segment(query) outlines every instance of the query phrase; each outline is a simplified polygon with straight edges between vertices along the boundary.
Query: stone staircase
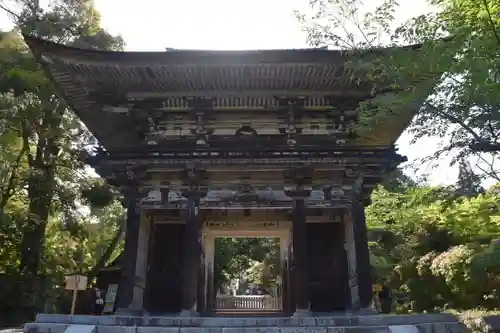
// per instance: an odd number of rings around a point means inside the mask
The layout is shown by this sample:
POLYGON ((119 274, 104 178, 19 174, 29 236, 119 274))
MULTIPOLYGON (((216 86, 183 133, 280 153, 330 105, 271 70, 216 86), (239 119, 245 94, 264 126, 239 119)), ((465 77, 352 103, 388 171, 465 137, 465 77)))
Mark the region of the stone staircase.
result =
POLYGON ((446 333, 467 333, 466 329, 454 316, 447 314, 413 315, 348 315, 308 317, 196 317, 191 318, 160 316, 146 316, 142 317, 124 316, 96 316, 39 314, 36 319, 35 323, 26 324, 24 329, 25 333, 206 333, 321 333, 446 333))

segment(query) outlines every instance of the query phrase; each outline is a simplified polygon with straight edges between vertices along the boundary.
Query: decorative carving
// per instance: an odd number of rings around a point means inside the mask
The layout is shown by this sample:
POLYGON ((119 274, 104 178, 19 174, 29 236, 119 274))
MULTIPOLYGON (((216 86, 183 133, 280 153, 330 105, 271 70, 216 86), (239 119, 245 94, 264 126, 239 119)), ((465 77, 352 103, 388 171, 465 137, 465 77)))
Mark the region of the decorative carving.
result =
POLYGON ((277 97, 278 101, 279 108, 287 108, 287 123, 286 128, 281 131, 288 137, 286 142, 288 146, 292 147, 297 144, 297 134, 301 134, 301 129, 297 126, 299 122, 298 119, 298 115, 299 109, 303 109, 305 102, 308 99, 305 97, 296 97, 292 98, 288 97, 277 97))
POLYGON ((147 194, 140 200, 140 204, 143 205, 159 205, 157 204, 166 205, 168 204, 169 196, 169 187, 167 186, 159 186, 152 189, 147 190, 147 194))
POLYGON ((256 137, 258 134, 256 130, 254 129, 249 125, 244 125, 237 130, 236 129, 235 136, 242 138, 240 137, 256 137))
POLYGON ((151 113, 147 118, 147 128, 148 128, 146 132, 145 138, 147 145, 157 145, 158 143, 158 138, 161 134, 160 135, 161 132, 159 122, 159 117, 157 116, 153 116, 151 113))
POLYGON ((347 144, 348 140, 346 139, 338 139, 334 142, 338 145, 343 145, 347 144))
POLYGON ((246 183, 241 183, 234 197, 234 200, 239 201, 245 203, 255 202, 259 201, 259 197, 255 190, 250 184, 246 183))
POLYGON ((184 170, 181 174, 181 178, 183 182, 181 190, 182 195, 187 198, 200 198, 205 197, 208 191, 207 180, 207 175, 206 170, 202 170, 194 168, 189 168, 184 170))
POLYGON ((146 204, 157 203, 161 203, 162 201, 162 194, 160 190, 152 190, 147 193, 146 197, 145 197, 140 200, 140 204, 146 204))
POLYGON ((195 134, 196 141, 196 145, 200 146, 204 146, 207 145, 208 138, 209 136, 213 131, 206 128, 206 123, 205 116, 204 112, 196 112, 196 124, 194 128, 191 128, 191 132, 194 136, 195 134))
POLYGON ((194 111, 195 120, 195 124, 194 128, 191 128, 190 131, 196 138, 196 145, 201 146, 207 145, 208 141, 209 135, 213 133, 213 130, 207 129, 206 125, 207 121, 205 115, 205 111, 213 108, 213 105, 215 101, 215 98, 191 97, 185 97, 188 106, 194 111))

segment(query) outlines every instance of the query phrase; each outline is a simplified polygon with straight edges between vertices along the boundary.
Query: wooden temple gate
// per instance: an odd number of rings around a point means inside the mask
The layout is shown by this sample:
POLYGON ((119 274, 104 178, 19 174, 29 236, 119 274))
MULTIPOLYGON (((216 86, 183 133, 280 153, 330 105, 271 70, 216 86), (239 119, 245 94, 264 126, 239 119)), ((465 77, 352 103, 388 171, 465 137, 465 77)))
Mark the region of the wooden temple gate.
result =
MULTIPOLYGON (((281 238, 282 284, 278 309, 288 314, 305 315, 316 312, 358 311, 370 308, 372 300, 369 255, 364 207, 369 204, 370 193, 383 177, 405 159, 396 153, 395 142, 419 106, 417 102, 407 106, 401 117, 384 118, 368 133, 361 134, 356 131, 359 104, 382 94, 393 92, 391 86, 379 84, 360 71, 355 79, 346 68, 348 53, 324 49, 230 52, 200 51, 150 52, 106 52, 76 49, 26 36, 26 42, 64 95, 66 101, 98 139, 99 145, 85 160, 110 184, 122 193, 128 210, 126 236, 118 293, 118 311, 124 313, 178 313, 187 316, 212 313, 216 304, 227 304, 227 300, 216 300, 213 269, 213 239, 218 235, 274 235, 281 238)), ((235 307, 251 303, 254 308, 266 300, 243 300, 233 301, 235 307)), ((369 54, 363 61, 386 54, 381 52, 369 54)), ((423 72, 423 79, 413 85, 432 79, 423 72)), ((418 47, 410 47, 405 51, 418 52, 418 47)))

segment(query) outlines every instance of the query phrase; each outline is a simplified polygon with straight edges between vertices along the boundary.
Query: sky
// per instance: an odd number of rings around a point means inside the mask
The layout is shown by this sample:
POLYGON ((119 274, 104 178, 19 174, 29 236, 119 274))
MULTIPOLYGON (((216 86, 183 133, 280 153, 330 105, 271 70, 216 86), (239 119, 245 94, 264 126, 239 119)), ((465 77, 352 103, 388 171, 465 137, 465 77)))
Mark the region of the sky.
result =
MULTIPOLYGON (((127 51, 163 51, 168 48, 227 50, 307 48, 306 36, 292 14, 293 10, 306 11, 310 0, 177 0, 142 0, 138 2, 130 0, 94 0, 94 4, 102 16, 102 27, 113 34, 119 34, 124 38, 127 51)), ((411 136, 405 132, 398 142, 399 152, 408 157, 411 162, 421 158, 437 148, 437 139, 422 140, 416 144, 410 145, 411 136)), ((418 176, 424 173, 429 174, 429 182, 433 184, 449 184, 455 182, 458 173, 456 168, 449 168, 447 160, 441 160, 437 169, 422 165, 417 173, 407 172, 412 176, 418 176)), ((424 0, 402 0, 400 9, 396 14, 397 21, 402 22, 411 17, 429 11, 424 0)), ((0 29, 8 29, 12 25, 5 13, 0 12, 0 29)))

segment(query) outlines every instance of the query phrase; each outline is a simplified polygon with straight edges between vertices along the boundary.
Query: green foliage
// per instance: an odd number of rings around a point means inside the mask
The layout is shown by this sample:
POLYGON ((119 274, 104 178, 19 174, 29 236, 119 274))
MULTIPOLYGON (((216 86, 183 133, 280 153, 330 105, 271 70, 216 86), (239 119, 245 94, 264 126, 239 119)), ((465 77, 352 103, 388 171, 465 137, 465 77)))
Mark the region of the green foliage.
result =
POLYGON ((56 94, 53 85, 47 78, 24 43, 19 32, 62 43, 87 48, 114 50, 123 49, 122 38, 112 36, 101 29, 99 14, 89 1, 51 1, 49 8, 37 8, 37 1, 27 0, 17 0, 17 11, 13 17, 17 27, 13 32, 0 32, 0 142, 0 271, 17 277, 19 284, 10 289, 19 296, 10 299, 17 304, 8 304, 7 311, 18 310, 28 316, 35 311, 40 311, 44 295, 39 294, 40 276, 54 287, 60 285, 64 274, 76 270, 91 271, 105 251, 111 258, 117 251, 106 251, 107 244, 121 234, 119 222, 123 213, 123 209, 108 188, 91 176, 75 152, 95 144, 95 140, 79 120, 56 94))
POLYGON ((81 193, 83 197, 88 203, 92 208, 100 208, 105 207, 112 203, 116 196, 112 191, 109 185, 100 180, 96 180, 90 184, 87 188, 82 189, 81 193))
POLYGON ((437 10, 410 19, 402 24, 395 22, 396 9, 405 10, 403 1, 400 8, 396 0, 379 0, 366 3, 361 0, 316 0, 311 2, 312 16, 296 13, 312 45, 324 45, 348 50, 347 72, 352 73, 352 79, 372 86, 375 93, 392 89, 394 93, 378 94, 375 98, 360 105, 361 116, 358 131, 362 134, 373 131, 380 123, 388 123, 395 117, 409 120, 414 117, 409 129, 415 141, 424 137, 431 137, 442 140, 438 151, 424 159, 438 161, 443 154, 451 154, 453 163, 472 158, 478 159, 482 176, 500 180, 494 164, 498 162, 500 113, 499 76, 500 60, 497 55, 500 45, 499 6, 495 1, 453 0, 435 0, 427 1, 437 10), (416 48, 400 48, 401 45, 421 45, 416 48), (379 47, 390 47, 382 52, 379 47))
MULTIPOLYGON (((500 233, 500 195, 492 189, 483 194, 463 196, 457 195, 454 187, 433 187, 421 185, 407 188, 403 191, 391 192, 381 186, 372 194, 372 205, 367 208, 367 220, 370 230, 372 261, 377 279, 408 295, 408 299, 413 302, 413 309, 417 311, 431 311, 444 308, 466 309, 480 306, 486 309, 500 308, 500 299, 497 297, 500 249, 496 236, 500 233)), ((408 302, 406 308, 410 307, 408 302)))
POLYGON ((271 238, 220 238, 216 240, 215 257, 215 278, 218 288, 228 286, 235 279, 243 279, 250 283, 254 283, 263 287, 268 287, 277 282, 277 277, 281 274, 280 269, 279 239, 271 238))

